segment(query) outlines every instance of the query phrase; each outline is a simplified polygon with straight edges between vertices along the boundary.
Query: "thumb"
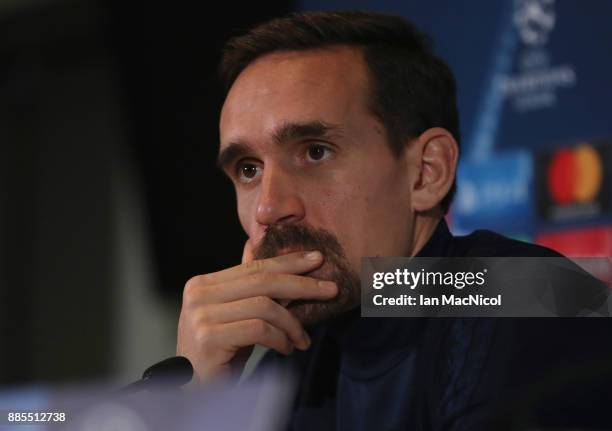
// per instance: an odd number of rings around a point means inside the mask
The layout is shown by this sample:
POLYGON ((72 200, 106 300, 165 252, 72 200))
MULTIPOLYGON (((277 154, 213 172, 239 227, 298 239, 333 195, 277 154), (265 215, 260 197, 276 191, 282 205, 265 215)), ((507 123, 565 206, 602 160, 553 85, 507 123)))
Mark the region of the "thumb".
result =
MULTIPOLYGON (((253 346, 248 346, 239 349, 234 357, 231 361, 230 366, 234 374, 240 375, 244 368, 253 350, 253 346)), ((253 261, 253 250, 251 240, 247 239, 244 246, 242 258, 241 262, 244 263, 253 261)))
POLYGON ((241 262, 244 263, 253 261, 254 257, 252 245, 250 238, 245 243, 241 262))

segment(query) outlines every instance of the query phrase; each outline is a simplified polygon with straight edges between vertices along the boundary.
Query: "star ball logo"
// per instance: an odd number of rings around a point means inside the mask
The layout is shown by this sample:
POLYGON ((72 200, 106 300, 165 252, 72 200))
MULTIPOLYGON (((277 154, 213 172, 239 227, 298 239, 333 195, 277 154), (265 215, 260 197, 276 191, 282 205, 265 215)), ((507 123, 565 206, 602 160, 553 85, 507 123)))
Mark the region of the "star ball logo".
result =
POLYGON ((554 8, 554 0, 516 0, 513 20, 522 41, 525 45, 536 46, 544 45, 547 41, 550 33, 554 28, 556 20, 556 16, 554 8))
POLYGON ((542 219, 549 221, 589 221, 594 218, 610 211, 610 207, 612 191, 612 145, 608 142, 582 142, 572 146, 566 146, 539 154, 537 162, 538 181, 537 188, 538 212, 542 219))

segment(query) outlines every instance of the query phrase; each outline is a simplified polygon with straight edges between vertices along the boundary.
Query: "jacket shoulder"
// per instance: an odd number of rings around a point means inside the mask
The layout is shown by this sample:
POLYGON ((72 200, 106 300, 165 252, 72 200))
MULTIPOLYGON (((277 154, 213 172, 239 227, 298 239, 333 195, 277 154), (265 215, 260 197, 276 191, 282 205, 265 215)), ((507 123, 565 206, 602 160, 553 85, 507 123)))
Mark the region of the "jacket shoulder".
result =
POLYGON ((458 256, 491 257, 563 257, 561 254, 549 248, 534 244, 509 238, 495 232, 488 230, 477 230, 470 234, 465 236, 457 236, 453 238, 454 248, 454 255, 458 256))

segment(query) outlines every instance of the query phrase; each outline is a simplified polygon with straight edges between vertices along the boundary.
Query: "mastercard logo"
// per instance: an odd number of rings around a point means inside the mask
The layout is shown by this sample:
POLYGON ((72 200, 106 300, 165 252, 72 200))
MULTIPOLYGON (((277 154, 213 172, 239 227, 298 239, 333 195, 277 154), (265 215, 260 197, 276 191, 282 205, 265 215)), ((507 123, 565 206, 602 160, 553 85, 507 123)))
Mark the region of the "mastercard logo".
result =
POLYGON ((600 190, 603 178, 603 166, 599 153, 590 144, 583 144, 571 149, 562 149, 556 152, 550 162, 547 175, 549 192, 554 202, 561 205, 576 203, 582 203, 591 201, 596 197, 600 190))

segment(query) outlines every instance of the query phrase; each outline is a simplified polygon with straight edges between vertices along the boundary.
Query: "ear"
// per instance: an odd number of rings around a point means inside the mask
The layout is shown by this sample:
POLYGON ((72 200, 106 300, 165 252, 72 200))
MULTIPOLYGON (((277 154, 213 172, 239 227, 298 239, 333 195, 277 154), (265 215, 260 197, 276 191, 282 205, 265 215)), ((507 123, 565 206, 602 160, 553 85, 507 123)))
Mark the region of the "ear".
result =
POLYGON ((445 129, 436 127, 428 129, 419 136, 413 146, 413 167, 416 163, 417 173, 412 189, 412 209, 416 212, 425 212, 433 209, 440 203, 450 190, 454 181, 459 153, 459 147, 453 135, 445 129))

